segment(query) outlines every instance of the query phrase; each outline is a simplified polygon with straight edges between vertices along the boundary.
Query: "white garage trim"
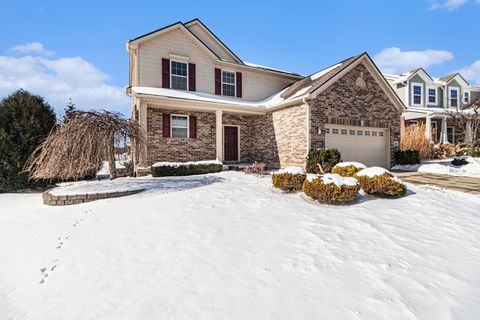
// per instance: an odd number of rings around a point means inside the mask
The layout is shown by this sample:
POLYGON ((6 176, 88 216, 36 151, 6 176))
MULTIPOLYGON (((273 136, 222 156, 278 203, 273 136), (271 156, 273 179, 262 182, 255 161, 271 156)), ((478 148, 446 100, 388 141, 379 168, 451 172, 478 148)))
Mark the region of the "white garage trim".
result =
POLYGON ((343 161, 355 161, 363 163, 368 166, 378 166, 390 168, 390 132, 388 128, 339 125, 325 124, 325 148, 335 148, 339 150, 343 161))

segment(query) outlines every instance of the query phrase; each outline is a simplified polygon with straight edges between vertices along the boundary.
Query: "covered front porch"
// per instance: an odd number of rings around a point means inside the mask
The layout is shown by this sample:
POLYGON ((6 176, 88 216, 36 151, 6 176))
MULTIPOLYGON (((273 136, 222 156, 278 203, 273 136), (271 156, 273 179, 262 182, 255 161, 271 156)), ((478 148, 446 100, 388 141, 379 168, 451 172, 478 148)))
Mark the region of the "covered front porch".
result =
POLYGON ((442 110, 438 111, 430 110, 409 110, 402 115, 403 119, 403 125, 408 126, 424 125, 425 129, 425 135, 436 144, 453 144, 463 142, 462 134, 463 130, 460 128, 456 128, 453 122, 449 121, 450 116, 442 110))

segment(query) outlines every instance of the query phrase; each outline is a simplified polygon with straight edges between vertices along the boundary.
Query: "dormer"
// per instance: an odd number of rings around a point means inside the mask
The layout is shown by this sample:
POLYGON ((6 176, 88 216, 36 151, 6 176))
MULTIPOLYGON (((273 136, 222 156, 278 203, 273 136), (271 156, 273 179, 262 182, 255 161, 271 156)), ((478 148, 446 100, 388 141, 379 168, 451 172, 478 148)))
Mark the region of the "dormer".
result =
POLYGON ((459 73, 455 73, 441 78, 440 77, 439 81, 443 82, 444 92, 444 99, 445 103, 444 108, 454 108, 461 107, 470 103, 471 97, 470 85, 459 73))

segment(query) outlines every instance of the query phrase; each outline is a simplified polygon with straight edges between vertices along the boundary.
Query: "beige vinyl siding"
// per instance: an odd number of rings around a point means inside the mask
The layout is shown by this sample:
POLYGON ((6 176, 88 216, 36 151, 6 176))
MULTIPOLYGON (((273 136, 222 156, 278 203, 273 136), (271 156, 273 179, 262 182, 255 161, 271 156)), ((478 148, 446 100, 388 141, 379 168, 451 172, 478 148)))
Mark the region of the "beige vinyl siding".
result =
POLYGON ((247 100, 256 101, 264 99, 281 90, 294 81, 288 78, 272 76, 264 73, 244 70, 233 65, 226 66, 223 64, 215 63, 215 59, 207 50, 196 44, 194 40, 183 31, 176 29, 171 31, 140 44, 138 50, 139 86, 154 87, 162 87, 162 75, 161 64, 162 58, 169 58, 169 54, 174 54, 189 57, 191 63, 196 63, 196 90, 212 94, 215 94, 214 69, 216 68, 225 69, 242 72, 242 99, 247 100))
POLYGON ((211 37, 202 27, 195 23, 194 23, 186 27, 194 34, 214 52, 218 56, 222 59, 229 61, 237 61, 235 57, 221 46, 218 42, 211 37))

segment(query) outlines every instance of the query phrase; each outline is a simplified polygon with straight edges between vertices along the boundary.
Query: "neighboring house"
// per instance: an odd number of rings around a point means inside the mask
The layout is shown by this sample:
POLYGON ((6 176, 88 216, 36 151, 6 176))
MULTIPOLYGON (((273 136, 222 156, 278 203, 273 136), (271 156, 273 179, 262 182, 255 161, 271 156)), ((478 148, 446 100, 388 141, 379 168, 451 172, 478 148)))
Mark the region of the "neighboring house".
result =
POLYGON ((134 39, 127 42, 127 49, 130 54, 130 74, 127 92, 132 98, 132 118, 137 119, 146 130, 145 153, 134 155, 136 165, 149 166, 158 161, 192 161, 218 159, 227 163, 234 162, 250 163, 254 161, 264 161, 271 167, 283 167, 291 165, 303 165, 309 150, 322 147, 334 147, 340 150, 344 161, 355 160, 371 165, 390 166, 393 152, 399 147, 400 118, 405 106, 366 53, 354 56, 310 76, 305 77, 297 74, 243 62, 199 20, 195 19, 186 23, 178 22, 134 39))
POLYGON ((403 114, 405 125, 416 125, 420 123, 425 124, 426 131, 426 135, 436 143, 457 143, 464 130, 454 126, 448 114, 449 110, 461 109, 480 97, 480 88, 471 86, 458 72, 441 78, 432 78, 423 68, 418 68, 400 75, 383 75, 387 80, 407 107, 407 111, 403 114))

